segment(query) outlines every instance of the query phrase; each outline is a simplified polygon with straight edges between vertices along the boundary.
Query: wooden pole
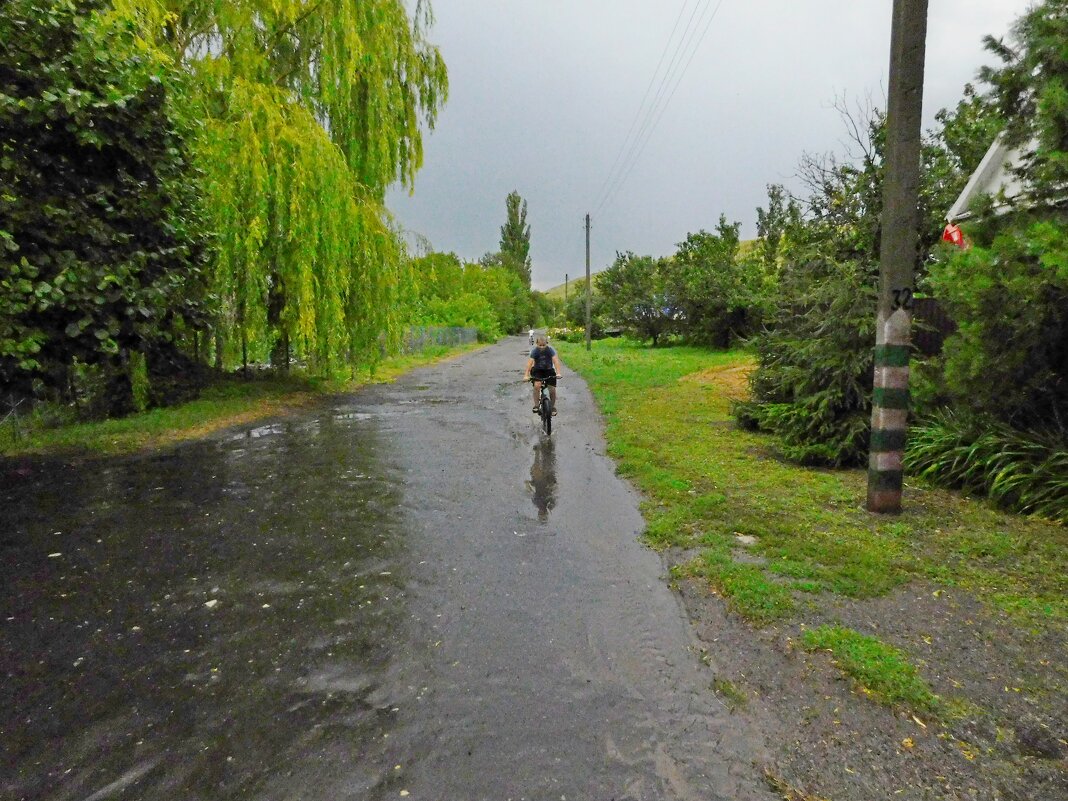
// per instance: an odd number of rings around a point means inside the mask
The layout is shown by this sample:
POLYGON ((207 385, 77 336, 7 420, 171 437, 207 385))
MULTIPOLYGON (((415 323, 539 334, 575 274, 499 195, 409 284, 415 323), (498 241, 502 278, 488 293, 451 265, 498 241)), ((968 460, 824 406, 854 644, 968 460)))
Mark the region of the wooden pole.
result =
POLYGON ((922 99, 928 0, 894 0, 892 25, 887 125, 887 140, 881 233, 880 274, 877 316, 867 503, 869 512, 897 513, 901 510, 909 383, 909 356, 914 287, 914 273, 918 244, 918 206, 922 99))
POLYGON ((587 351, 591 350, 591 288, 590 265, 590 216, 587 212, 585 219, 586 255, 585 265, 586 271, 586 292, 585 315, 585 339, 587 351))

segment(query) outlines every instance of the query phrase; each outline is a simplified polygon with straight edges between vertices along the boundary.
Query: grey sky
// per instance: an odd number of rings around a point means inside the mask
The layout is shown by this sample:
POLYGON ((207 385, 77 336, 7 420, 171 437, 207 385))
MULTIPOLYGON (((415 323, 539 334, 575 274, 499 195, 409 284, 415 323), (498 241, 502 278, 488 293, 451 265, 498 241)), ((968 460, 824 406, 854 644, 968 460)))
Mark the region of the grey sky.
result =
MULTIPOLYGON (((618 249, 667 256, 688 232, 712 228, 721 212, 742 223, 743 237, 755 236, 755 206, 765 205, 767 183, 791 185, 802 152, 841 151, 844 129, 832 102, 839 96, 885 104, 892 0, 723 0, 683 79, 625 183, 596 214, 599 196, 682 9, 676 42, 694 7, 707 21, 718 0, 436 0, 432 40, 440 47, 450 72, 450 99, 425 143, 426 159, 413 193, 391 191, 387 203, 403 226, 428 238, 436 250, 453 251, 468 261, 497 248, 507 192, 516 188, 529 203, 534 287, 547 288, 584 272, 583 214, 593 213, 592 269, 606 267, 618 249)), ((954 105, 980 65, 991 61, 979 42, 984 34, 1005 35, 1011 23, 1031 5, 1030 0, 930 0, 924 113, 925 127, 939 108, 954 105)), ((704 25, 693 28, 692 43, 697 42, 704 25)))

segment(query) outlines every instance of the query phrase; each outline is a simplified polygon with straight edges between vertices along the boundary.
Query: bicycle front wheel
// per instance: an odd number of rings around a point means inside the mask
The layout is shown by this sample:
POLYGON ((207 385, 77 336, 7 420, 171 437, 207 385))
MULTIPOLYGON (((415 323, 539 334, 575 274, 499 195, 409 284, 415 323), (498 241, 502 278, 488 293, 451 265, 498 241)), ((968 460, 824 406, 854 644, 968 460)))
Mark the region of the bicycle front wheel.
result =
POLYGON ((543 396, 541 402, 541 414, 543 426, 546 435, 551 435, 552 425, 552 404, 551 399, 547 396, 543 396))

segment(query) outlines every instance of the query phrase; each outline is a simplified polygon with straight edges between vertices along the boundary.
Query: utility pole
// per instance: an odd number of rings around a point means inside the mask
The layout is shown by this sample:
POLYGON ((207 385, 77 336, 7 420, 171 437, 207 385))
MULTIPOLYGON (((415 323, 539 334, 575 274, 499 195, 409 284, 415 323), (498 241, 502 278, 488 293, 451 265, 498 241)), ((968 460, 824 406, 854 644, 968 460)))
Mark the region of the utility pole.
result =
POLYGON ((585 265, 586 271, 586 292, 585 315, 585 338, 587 351, 591 351, 591 288, 590 265, 590 216, 587 212, 585 219, 586 257, 585 265))
POLYGON ((568 300, 568 275, 569 274, 565 273, 565 308, 568 300))
POLYGON ((887 144, 881 227, 880 275, 876 327, 874 381, 867 498, 867 510, 880 513, 901 512, 903 468, 909 394, 909 355, 914 285, 914 271, 918 242, 918 203, 922 99, 928 0, 894 0, 892 25, 887 122, 887 144))

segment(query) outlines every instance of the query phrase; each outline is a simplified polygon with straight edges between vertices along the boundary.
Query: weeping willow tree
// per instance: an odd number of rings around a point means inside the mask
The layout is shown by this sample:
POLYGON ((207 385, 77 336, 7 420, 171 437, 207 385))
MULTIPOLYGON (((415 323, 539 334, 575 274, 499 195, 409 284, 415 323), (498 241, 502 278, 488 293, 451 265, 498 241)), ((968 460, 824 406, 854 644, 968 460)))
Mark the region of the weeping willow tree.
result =
POLYGON ((422 126, 431 128, 447 93, 447 74, 440 53, 424 36, 432 20, 429 2, 418 0, 410 18, 402 0, 116 0, 116 11, 138 22, 151 45, 165 50, 191 73, 188 113, 203 121, 194 151, 203 174, 207 206, 216 236, 217 258, 213 284, 219 305, 216 328, 217 361, 283 356, 286 365, 291 352, 327 369, 343 361, 373 358, 399 338, 403 304, 412 274, 406 251, 383 204, 386 189, 396 181, 410 187, 423 159, 422 126))

